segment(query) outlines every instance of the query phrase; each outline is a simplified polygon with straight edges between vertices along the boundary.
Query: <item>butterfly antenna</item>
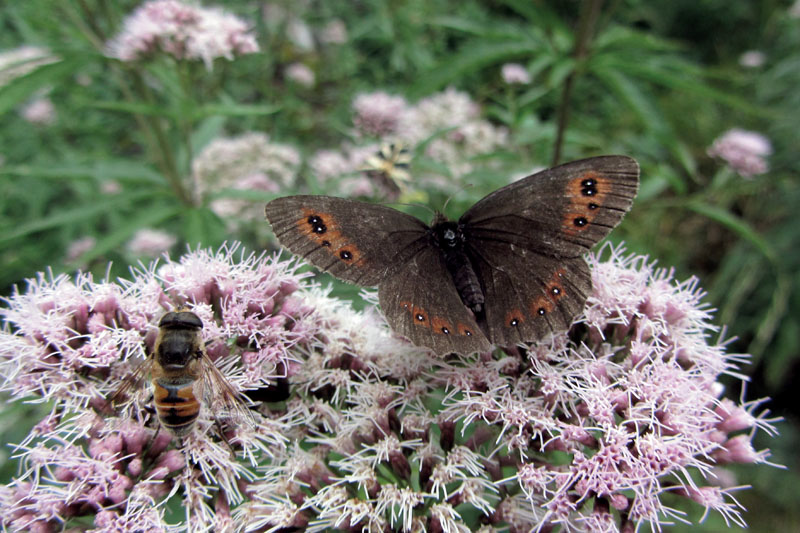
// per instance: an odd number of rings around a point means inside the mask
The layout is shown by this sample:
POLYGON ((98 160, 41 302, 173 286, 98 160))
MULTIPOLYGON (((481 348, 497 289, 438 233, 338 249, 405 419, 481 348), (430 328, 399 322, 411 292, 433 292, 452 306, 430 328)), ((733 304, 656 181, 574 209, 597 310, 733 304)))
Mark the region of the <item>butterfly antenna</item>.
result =
POLYGON ((446 212, 446 208, 452 198, 457 194, 461 192, 462 192, 468 188, 473 186, 474 185, 470 183, 463 186, 455 192, 449 196, 441 210, 443 214, 444 213, 446 212))
POLYGON ((435 211, 428 206, 423 204, 415 203, 411 203, 389 202, 384 202, 379 205, 397 205, 402 206, 417 207, 422 208, 428 211, 433 215, 435 215, 435 211))

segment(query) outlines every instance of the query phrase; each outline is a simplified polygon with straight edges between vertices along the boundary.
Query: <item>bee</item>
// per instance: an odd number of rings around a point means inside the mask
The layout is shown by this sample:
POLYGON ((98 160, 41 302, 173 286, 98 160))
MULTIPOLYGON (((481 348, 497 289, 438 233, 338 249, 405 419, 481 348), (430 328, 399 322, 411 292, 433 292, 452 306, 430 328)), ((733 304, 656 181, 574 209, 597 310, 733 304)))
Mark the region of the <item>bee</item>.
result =
POLYGON ((145 360, 112 396, 110 402, 115 405, 133 387, 141 384, 149 374, 151 381, 156 412, 161 425, 172 434, 179 437, 186 435, 191 431, 200 414, 203 401, 210 403, 216 415, 237 421, 254 422, 253 415, 247 407, 245 397, 233 387, 208 356, 202 337, 203 322, 197 314, 183 307, 164 314, 159 321, 159 331, 152 351, 145 360))
POLYGON ((364 171, 389 193, 395 195, 401 191, 411 179, 409 171, 412 156, 407 147, 400 143, 384 143, 377 153, 367 158, 365 166, 362 170, 364 171))

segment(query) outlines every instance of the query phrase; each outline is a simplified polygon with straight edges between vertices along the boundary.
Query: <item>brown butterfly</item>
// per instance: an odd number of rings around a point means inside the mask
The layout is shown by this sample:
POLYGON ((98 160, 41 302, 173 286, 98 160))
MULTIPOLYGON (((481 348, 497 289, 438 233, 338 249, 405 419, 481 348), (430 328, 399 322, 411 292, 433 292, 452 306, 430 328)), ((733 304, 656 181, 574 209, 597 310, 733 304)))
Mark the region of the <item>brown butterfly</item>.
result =
POLYGON ((427 346, 439 354, 454 352, 467 353, 490 350, 492 344, 503 346, 536 341, 551 332, 566 330, 581 310, 592 288, 590 272, 582 255, 612 230, 629 210, 638 189, 639 167, 634 159, 624 156, 600 156, 564 164, 532 175, 493 192, 475 204, 456 223, 437 213, 430 227, 417 218, 385 206, 326 196, 289 196, 268 202, 265 213, 282 245, 322 269, 347 282, 379 288, 379 301, 390 327, 418 345, 427 346))

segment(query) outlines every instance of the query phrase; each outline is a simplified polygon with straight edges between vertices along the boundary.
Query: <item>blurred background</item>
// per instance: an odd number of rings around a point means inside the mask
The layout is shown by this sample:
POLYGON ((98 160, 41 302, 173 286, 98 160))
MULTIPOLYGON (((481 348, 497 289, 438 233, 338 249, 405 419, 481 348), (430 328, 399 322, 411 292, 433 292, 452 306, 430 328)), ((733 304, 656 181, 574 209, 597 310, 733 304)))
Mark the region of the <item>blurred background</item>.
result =
MULTIPOLYGON (((348 196, 377 202, 414 203, 443 208, 454 218, 490 191, 552 164, 604 153, 635 156, 642 168, 641 190, 633 208, 611 239, 676 270, 678 279, 699 277, 732 353, 749 353, 747 399, 770 397, 768 408, 783 420, 778 438, 760 437, 756 449, 770 448, 779 468, 747 466, 734 470, 735 483, 754 487, 737 493, 752 531, 800 531, 800 406, 796 392, 800 359, 800 252, 797 217, 800 195, 800 2, 707 0, 646 1, 410 0, 220 2, 191 5, 199 19, 195 34, 184 35, 170 20, 187 7, 177 2, 78 0, 33 0, 0 6, 0 290, 6 298, 40 272, 71 273, 79 269, 97 276, 126 277, 130 266, 161 256, 235 240, 254 251, 277 249, 263 216, 264 201, 295 192, 348 196)), ((48 406, 14 404, 0 412, 0 443, 19 442, 48 406)), ((0 482, 7 483, 17 468, 6 445, 0 451, 0 482)), ((693 531, 720 531, 726 523, 713 514, 693 531)), ((676 498, 674 504, 696 522, 702 510, 676 498)), ((356 288, 337 284, 336 293, 359 304, 356 288)), ((732 381, 725 394, 736 399, 742 392, 732 381)), ((403 209, 428 219, 427 211, 405 205, 403 209)))

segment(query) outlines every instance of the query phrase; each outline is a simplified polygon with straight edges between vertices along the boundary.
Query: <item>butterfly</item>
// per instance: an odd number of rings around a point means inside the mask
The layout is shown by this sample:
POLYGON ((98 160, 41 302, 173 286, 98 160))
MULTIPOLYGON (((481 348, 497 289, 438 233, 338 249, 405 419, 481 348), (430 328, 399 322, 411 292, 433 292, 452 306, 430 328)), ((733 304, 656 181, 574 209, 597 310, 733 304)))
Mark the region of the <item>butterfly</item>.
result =
POLYGON ((416 344, 428 347, 438 354, 489 351, 493 345, 506 346, 537 341, 549 333, 566 330, 581 311, 592 288, 590 271, 582 255, 614 228, 630 208, 638 189, 639 165, 628 156, 600 156, 563 164, 528 176, 485 196, 454 222, 437 212, 430 226, 415 217, 386 206, 327 196, 289 196, 276 199, 266 204, 265 214, 282 246, 342 280, 364 286, 377 286, 381 308, 391 328, 416 344))

